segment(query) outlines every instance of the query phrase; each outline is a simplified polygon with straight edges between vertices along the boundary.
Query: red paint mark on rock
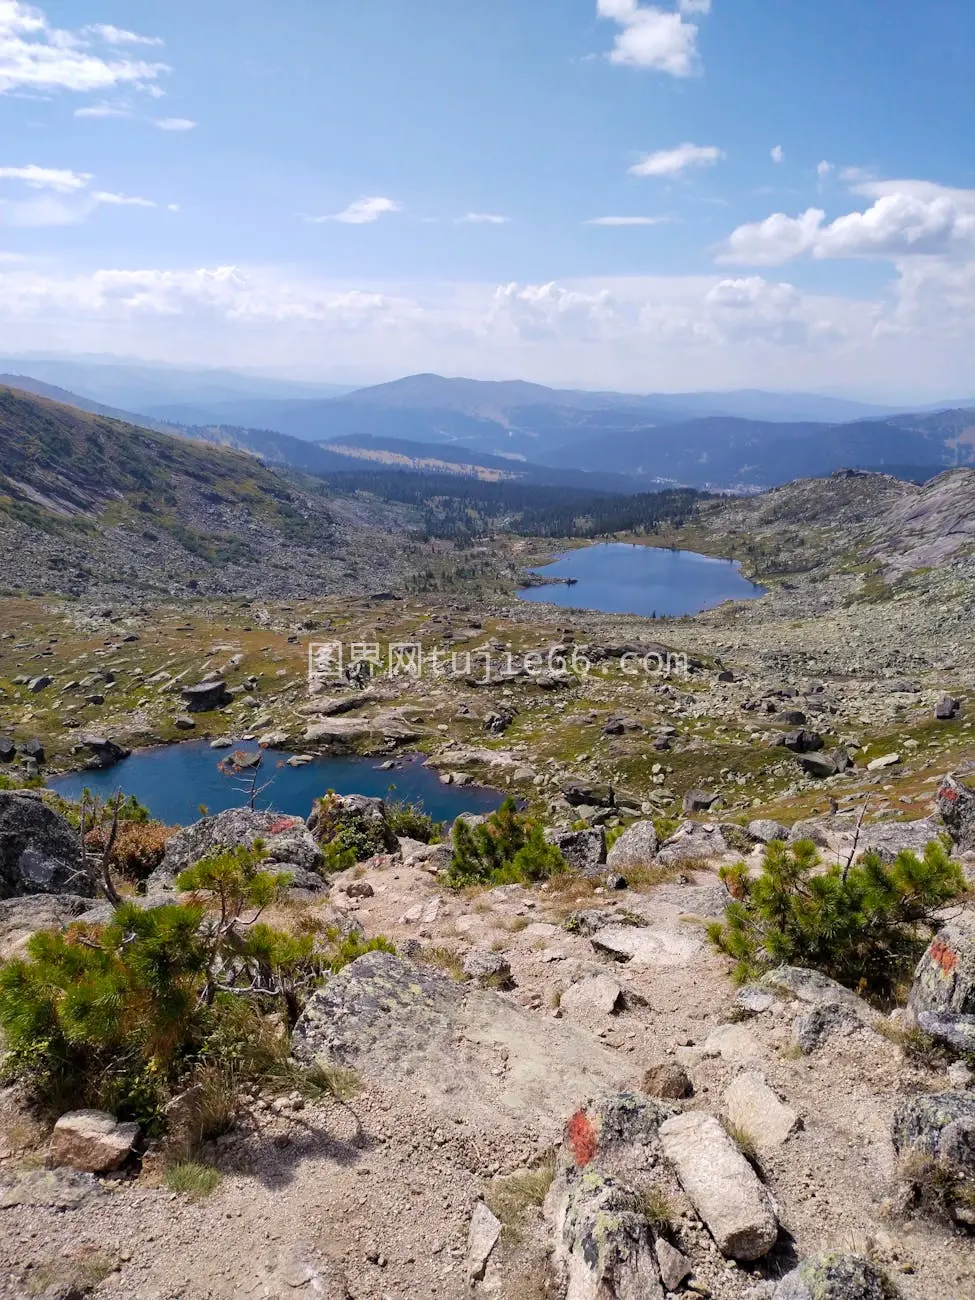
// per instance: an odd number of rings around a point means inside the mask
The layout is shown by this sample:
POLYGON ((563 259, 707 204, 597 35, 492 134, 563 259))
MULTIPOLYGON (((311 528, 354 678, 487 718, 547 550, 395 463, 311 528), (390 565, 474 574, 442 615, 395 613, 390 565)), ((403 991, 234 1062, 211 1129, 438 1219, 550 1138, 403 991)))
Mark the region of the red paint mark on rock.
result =
POLYGON ((598 1145, 598 1138, 596 1128, 583 1110, 579 1110, 569 1120, 567 1126, 567 1138, 577 1167, 583 1167, 592 1161, 596 1154, 598 1145))
POLYGON ((943 941, 937 938, 932 943, 930 949, 930 955, 933 962, 939 967, 943 974, 948 975, 955 969, 958 961, 957 953, 943 941))
POLYGON ((957 789, 953 787, 945 785, 939 789, 937 798, 953 803, 957 801, 959 797, 959 793, 957 789))
POLYGON ((274 820, 268 828, 268 834, 279 834, 293 827, 297 823, 295 818, 283 816, 274 820))

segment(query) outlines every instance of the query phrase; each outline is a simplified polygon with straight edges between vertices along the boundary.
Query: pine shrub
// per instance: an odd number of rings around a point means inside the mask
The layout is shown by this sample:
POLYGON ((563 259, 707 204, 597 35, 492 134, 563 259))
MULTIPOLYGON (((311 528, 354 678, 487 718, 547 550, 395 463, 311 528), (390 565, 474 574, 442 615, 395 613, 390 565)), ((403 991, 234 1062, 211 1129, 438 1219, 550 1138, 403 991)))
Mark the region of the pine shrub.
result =
POLYGON ((543 827, 525 814, 518 812, 514 800, 509 798, 483 822, 472 826, 462 817, 454 822, 452 860, 445 880, 454 889, 470 885, 519 883, 528 885, 565 872, 567 865, 560 851, 545 839, 543 827))
POLYGON ((856 865, 831 864, 823 868, 816 845, 807 840, 790 845, 776 841, 767 846, 760 874, 753 879, 745 862, 721 869, 721 877, 732 896, 723 920, 709 926, 709 937, 718 948, 736 961, 735 976, 742 983, 781 963, 812 967, 861 992, 888 1002, 912 968, 937 925, 937 911, 966 888, 962 872, 939 841, 930 841, 921 857, 905 849, 889 864, 876 853, 867 851, 856 865))

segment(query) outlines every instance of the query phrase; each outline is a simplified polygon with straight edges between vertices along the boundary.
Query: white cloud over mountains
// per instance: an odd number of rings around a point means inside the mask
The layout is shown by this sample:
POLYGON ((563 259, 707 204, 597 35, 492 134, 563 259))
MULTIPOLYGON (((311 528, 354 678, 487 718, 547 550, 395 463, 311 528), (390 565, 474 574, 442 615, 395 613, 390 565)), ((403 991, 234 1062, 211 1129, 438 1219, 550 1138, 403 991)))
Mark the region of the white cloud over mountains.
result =
POLYGON ((689 77, 699 70, 699 58, 697 46, 698 25, 690 19, 710 13, 711 0, 679 0, 677 11, 669 11, 654 5, 640 5, 637 0, 597 0, 597 11, 600 17, 616 22, 621 29, 608 56, 611 63, 654 70, 679 78, 689 77))
POLYGON ((124 52, 124 46, 158 45, 158 38, 140 36, 132 32, 102 24, 91 25, 74 32, 51 24, 42 10, 19 0, 0 0, 0 93, 18 90, 47 92, 61 90, 79 93, 102 92, 120 86, 147 88, 170 69, 164 64, 131 57, 124 52))

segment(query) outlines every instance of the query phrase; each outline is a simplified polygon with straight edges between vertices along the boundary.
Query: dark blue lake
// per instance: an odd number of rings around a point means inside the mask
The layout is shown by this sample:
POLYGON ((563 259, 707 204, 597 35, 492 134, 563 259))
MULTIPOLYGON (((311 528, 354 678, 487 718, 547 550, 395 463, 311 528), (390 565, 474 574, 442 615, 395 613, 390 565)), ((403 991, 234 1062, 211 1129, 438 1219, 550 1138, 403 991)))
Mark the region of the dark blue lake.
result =
MULTIPOLYGON (((265 750, 257 785, 273 782, 259 797, 256 806, 304 817, 310 813, 314 801, 330 789, 342 795, 355 793, 423 804, 424 811, 438 821, 451 820, 463 812, 486 813, 498 807, 504 795, 485 787, 442 785, 435 770, 425 766, 419 756, 396 761, 394 770, 380 771, 378 758, 346 757, 323 757, 303 767, 285 767, 289 753, 271 749, 265 750)), ((77 799, 86 787, 104 799, 120 790, 134 796, 157 818, 169 824, 188 824, 200 818, 199 805, 204 804, 212 814, 247 802, 241 790, 242 777, 222 774, 217 765, 232 750, 212 750, 207 742, 191 742, 140 750, 110 769, 74 773, 52 777, 47 784, 66 798, 77 799)), ((255 743, 241 742, 232 749, 257 750, 255 743)))
POLYGON ((520 589, 517 594, 522 600, 571 608, 645 616, 672 616, 697 613, 731 599, 750 599, 762 596, 765 589, 743 578, 738 562, 684 551, 620 543, 603 543, 572 550, 556 561, 534 571, 545 577, 576 580, 573 585, 547 585, 520 589))

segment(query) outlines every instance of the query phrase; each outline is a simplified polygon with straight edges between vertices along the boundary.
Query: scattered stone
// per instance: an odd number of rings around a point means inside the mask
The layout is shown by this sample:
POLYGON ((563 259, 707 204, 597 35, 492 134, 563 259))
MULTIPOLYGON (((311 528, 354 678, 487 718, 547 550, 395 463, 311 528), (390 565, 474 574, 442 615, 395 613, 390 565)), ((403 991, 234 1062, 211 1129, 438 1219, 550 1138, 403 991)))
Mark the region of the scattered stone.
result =
POLYGON ((195 729, 196 723, 194 719, 188 715, 184 714, 177 716, 174 720, 174 726, 180 730, 190 730, 195 729))
POLYGON ((613 807, 615 803, 615 795, 612 787, 607 784, 593 784, 572 780, 564 783, 561 787, 562 795, 570 805, 575 806, 613 807))
POLYGON ((820 1048, 830 1036, 837 1033, 846 1036, 863 1028, 863 1023, 852 1007, 842 1003, 819 1003, 797 1018, 793 1026, 793 1037, 796 1045, 806 1056, 820 1048))
POLYGON ((468 1280, 472 1283, 483 1279, 489 1258, 500 1236, 502 1226, 500 1222, 483 1201, 478 1200, 475 1205, 469 1228, 467 1254, 468 1280))
POLYGON ((693 1095, 693 1085, 685 1069, 676 1063, 663 1062, 647 1068, 643 1078, 643 1091, 652 1097, 671 1100, 685 1099, 693 1095))
POLYGON ((827 755, 819 753, 804 753, 797 758, 798 765, 805 774, 816 779, 824 779, 835 776, 840 769, 834 759, 827 755))
POLYGON ((623 989, 609 975, 590 975, 570 986, 561 996, 560 1007, 569 1013, 594 1012, 603 1015, 612 1015, 623 1007, 625 999, 623 989))
POLYGON ((0 1210, 17 1206, 44 1207, 62 1210, 77 1209, 100 1194, 100 1186, 94 1175, 65 1167, 48 1170, 35 1169, 11 1171, 0 1176, 0 1210))
POLYGON ((606 866, 616 872, 624 872, 629 869, 648 866, 652 863, 659 849, 659 837, 652 821, 648 819, 633 823, 617 839, 606 856, 606 866))
POLYGON ((746 985, 737 991, 734 1000, 735 1007, 750 1015, 759 1015, 771 1010, 777 1000, 775 995, 755 985, 746 985))
POLYGON ((759 1071, 749 1070, 739 1074, 726 1089, 724 1095, 725 1112, 732 1125, 747 1134, 759 1150, 780 1147, 801 1125, 796 1111, 781 1101, 759 1071))
POLYGON ((671 838, 664 842, 657 855, 657 863, 664 865, 675 865, 685 861, 704 862, 732 853, 732 848, 717 824, 690 821, 682 824, 671 838))
POLYGON ((10 762, 14 759, 16 752, 16 746, 14 742, 11 738, 0 736, 0 762, 10 762))
POLYGON ((484 950, 472 950, 466 957, 463 964, 463 971, 471 980, 497 988, 509 988, 512 983, 512 975, 509 962, 503 954, 484 950))
POLYGON ((867 771, 872 772, 886 769, 901 763, 902 759, 900 753, 889 753, 872 760, 867 763, 867 771))
POLYGON ((33 894, 51 894, 70 893, 91 898, 95 893, 94 882, 82 869, 82 850, 77 832, 67 821, 39 798, 35 792, 0 791, 0 899, 33 894))
POLYGON ((786 733, 779 737, 776 743, 797 754, 807 754, 822 750, 824 746, 824 739, 819 733, 800 728, 786 733))
POLYGON ((563 1282, 562 1293, 566 1300, 601 1300, 605 1297, 616 1297, 620 1300, 659 1300, 663 1298, 652 1231, 635 1193, 598 1169, 592 1169, 568 1178, 555 1213, 555 1263, 563 1282))
POLYGON ((345 887, 345 892, 348 897, 355 899, 372 898, 375 893, 373 886, 367 880, 353 880, 345 887))
POLYGON ((91 756, 86 764, 87 769, 96 770, 107 768, 130 756, 131 750, 103 736, 86 733, 79 736, 79 742, 90 751, 91 756))
POLYGON ((771 1249, 777 1238, 778 1226, 769 1195, 753 1169, 718 1120, 701 1112, 687 1112, 664 1121, 660 1128, 660 1136, 665 1156, 672 1166, 685 1192, 709 1230, 722 1254, 730 1258, 749 1261, 759 1258, 771 1249))
POLYGON ((30 680, 28 684, 28 690, 32 693, 38 693, 48 688, 53 682, 53 678, 48 675, 42 675, 30 680))
POLYGON ((121 1122, 107 1112, 91 1109, 84 1109, 66 1113, 57 1120, 52 1134, 49 1153, 52 1165, 67 1166, 80 1171, 101 1174, 112 1171, 120 1167, 130 1155, 140 1132, 139 1124, 121 1122))
POLYGON ((663 1238, 656 1238, 655 1250, 662 1283, 666 1291, 675 1292, 680 1288, 681 1284, 692 1272, 691 1261, 680 1251, 663 1238))

